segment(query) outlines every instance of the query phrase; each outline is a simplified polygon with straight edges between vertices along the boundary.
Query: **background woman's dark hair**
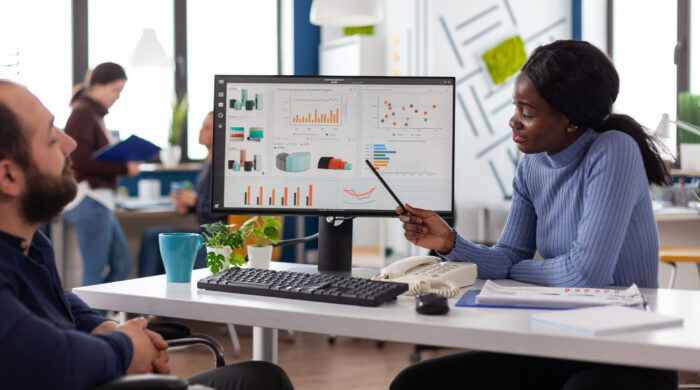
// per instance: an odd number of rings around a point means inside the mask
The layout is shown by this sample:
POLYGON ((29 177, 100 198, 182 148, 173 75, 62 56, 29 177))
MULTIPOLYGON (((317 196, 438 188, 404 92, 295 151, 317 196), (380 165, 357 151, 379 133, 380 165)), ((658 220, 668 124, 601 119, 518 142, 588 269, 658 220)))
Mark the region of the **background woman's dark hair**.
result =
POLYGON ((110 62, 106 62, 98 65, 92 72, 91 76, 90 74, 89 85, 91 86, 99 84, 106 84, 114 81, 123 79, 125 80, 127 79, 126 74, 123 68, 119 65, 115 63, 110 62))
POLYGON ((79 83, 74 86, 72 96, 69 105, 71 106, 77 101, 86 95, 87 89, 87 88, 84 83, 79 83))
POLYGON ((561 40, 536 48, 521 69, 530 79, 538 92, 554 110, 563 114, 574 124, 583 129, 590 128, 596 131, 619 130, 631 136, 638 143, 649 183, 661 185, 667 184, 669 174, 660 155, 656 138, 648 134, 643 127, 630 116, 612 113, 612 106, 616 99, 619 91, 619 76, 611 60, 601 51, 586 41, 561 40))

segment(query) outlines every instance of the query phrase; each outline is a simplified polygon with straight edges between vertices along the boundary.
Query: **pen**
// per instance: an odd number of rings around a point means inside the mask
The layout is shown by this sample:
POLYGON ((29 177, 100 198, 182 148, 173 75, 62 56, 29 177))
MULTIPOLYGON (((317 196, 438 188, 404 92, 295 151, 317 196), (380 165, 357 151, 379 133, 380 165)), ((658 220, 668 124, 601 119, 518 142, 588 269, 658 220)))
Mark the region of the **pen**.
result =
POLYGON ((404 208, 403 204, 388 185, 383 179, 378 172, 370 162, 370 161, 366 159, 365 161, 371 170, 394 199, 404 212, 406 211, 404 208))

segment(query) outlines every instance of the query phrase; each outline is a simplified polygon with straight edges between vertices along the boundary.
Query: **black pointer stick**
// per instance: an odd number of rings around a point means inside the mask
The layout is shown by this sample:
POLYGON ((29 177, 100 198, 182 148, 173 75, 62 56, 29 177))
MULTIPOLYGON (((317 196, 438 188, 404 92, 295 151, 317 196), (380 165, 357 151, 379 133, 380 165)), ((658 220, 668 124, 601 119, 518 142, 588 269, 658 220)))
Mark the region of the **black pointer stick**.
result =
POLYGON ((403 204, 388 185, 383 179, 380 175, 379 173, 370 162, 370 161, 366 159, 365 161, 366 163, 374 174, 394 199, 404 212, 406 211, 403 205, 403 204))

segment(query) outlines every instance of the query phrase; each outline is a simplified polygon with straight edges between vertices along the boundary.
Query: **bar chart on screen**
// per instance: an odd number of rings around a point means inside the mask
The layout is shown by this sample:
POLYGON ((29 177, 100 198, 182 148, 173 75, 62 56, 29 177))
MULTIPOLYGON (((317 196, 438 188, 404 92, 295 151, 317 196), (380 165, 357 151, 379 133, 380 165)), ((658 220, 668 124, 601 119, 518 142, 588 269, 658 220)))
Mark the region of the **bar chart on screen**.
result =
POLYGON ((343 125, 342 116, 342 97, 326 97, 322 98, 306 97, 291 97, 290 104, 289 117, 291 125, 314 125, 318 126, 327 125, 334 125, 338 126, 343 125))
POLYGON ((285 186, 261 185, 252 185, 244 186, 242 190, 239 190, 238 199, 242 201, 242 205, 267 207, 272 206, 309 207, 314 207, 314 189, 311 183, 306 185, 289 185, 285 186))
MULTIPOLYGON (((434 140, 386 140, 364 144, 364 152, 365 158, 371 162, 375 169, 383 174, 395 175, 424 176, 435 176, 440 175, 447 170, 444 166, 444 162, 440 157, 441 150, 446 150, 442 146, 442 141, 438 139, 434 140), (434 155, 424 153, 427 150, 435 150, 434 155)), ((365 174, 372 175, 368 167, 364 167, 365 174)))

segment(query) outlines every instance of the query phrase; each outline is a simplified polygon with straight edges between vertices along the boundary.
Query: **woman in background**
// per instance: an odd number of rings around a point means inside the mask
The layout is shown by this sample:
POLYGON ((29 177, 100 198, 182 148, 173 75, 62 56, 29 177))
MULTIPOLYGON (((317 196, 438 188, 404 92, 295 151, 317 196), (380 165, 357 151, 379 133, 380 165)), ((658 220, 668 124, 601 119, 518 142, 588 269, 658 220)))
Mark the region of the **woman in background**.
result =
MULTIPOLYGON (((199 225, 213 223, 219 221, 226 223, 226 214, 211 214, 210 200, 211 186, 211 165, 213 138, 213 113, 209 112, 203 122, 199 134, 199 143, 207 148, 208 152, 204 165, 197 177, 194 190, 179 188, 172 193, 174 209, 177 213, 183 215, 190 213, 195 213, 199 225)), ((172 228, 164 226, 156 226, 146 229, 142 235, 142 239, 138 265, 140 277, 164 274, 164 267, 161 260, 158 239, 158 233, 175 232, 186 232, 185 230, 172 228)), ((204 245, 198 252, 194 268, 201 268, 206 266, 206 250, 204 245)))
POLYGON ((98 65, 91 73, 86 87, 77 91, 77 97, 71 101, 72 112, 65 126, 65 132, 77 142, 77 147, 71 155, 76 179, 79 183, 78 195, 64 210, 64 218, 75 229, 83 262, 83 285, 89 285, 122 280, 127 277, 133 264, 133 260, 121 227, 112 212, 114 208, 114 191, 117 186, 117 177, 124 175, 132 176, 139 173, 138 162, 119 163, 100 160, 93 157, 94 152, 116 141, 105 126, 103 118, 119 97, 127 79, 124 69, 118 64, 108 62, 98 65), (104 275, 107 265, 110 271, 104 275))
MULTIPOLYGON (((524 155, 518 166, 513 183, 513 200, 506 225, 497 244, 491 247, 474 244, 454 231, 435 212, 409 207, 397 208, 408 240, 418 246, 433 249, 449 260, 475 262, 478 266, 478 277, 484 279, 512 279, 545 286, 594 287, 637 285, 655 289, 658 285, 658 236, 650 198, 649 184, 665 185, 669 175, 652 138, 633 118, 611 112, 619 90, 619 76, 610 59, 594 46, 582 41, 557 41, 537 48, 530 56, 515 79, 513 96, 515 112, 509 123, 513 133, 513 140, 524 155), (536 250, 544 260, 534 260, 536 250)), ((427 360, 408 367, 397 376, 391 386, 391 390, 433 387, 443 389, 492 388, 546 389, 676 389, 678 384, 677 372, 671 371, 486 352, 470 351, 427 360)))

